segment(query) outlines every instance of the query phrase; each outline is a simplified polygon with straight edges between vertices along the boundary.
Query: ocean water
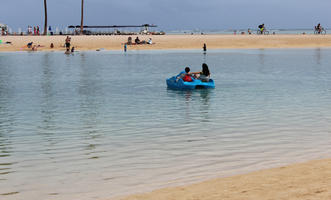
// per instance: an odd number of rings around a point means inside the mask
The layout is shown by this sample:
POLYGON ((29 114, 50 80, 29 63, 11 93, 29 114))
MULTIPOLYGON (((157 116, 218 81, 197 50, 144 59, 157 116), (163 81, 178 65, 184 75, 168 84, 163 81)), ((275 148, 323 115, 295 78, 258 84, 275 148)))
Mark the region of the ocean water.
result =
POLYGON ((0 53, 0 199, 5 200, 23 199, 30 200, 108 199, 120 195, 144 192, 163 187, 187 184, 217 177, 222 177, 314 159, 331 158, 331 49, 286 49, 260 50, 214 50, 204 54, 196 50, 152 51, 130 51, 126 53, 118 51, 78 52, 73 55, 65 55, 61 52, 0 53), (211 90, 177 91, 167 89, 165 80, 181 71, 186 66, 190 66, 192 71, 200 71, 203 61, 209 65, 216 88, 211 90))

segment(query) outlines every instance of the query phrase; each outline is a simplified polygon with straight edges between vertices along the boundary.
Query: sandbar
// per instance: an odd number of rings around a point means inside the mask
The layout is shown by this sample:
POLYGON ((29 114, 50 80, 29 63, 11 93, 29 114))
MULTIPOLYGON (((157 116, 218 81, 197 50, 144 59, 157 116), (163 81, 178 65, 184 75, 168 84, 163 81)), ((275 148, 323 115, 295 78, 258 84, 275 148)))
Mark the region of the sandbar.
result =
MULTIPOLYGON (((296 35, 138 35, 139 39, 147 41, 151 37, 154 44, 150 45, 146 44, 138 45, 128 45, 127 50, 160 50, 183 49, 202 49, 204 43, 206 43, 207 49, 250 49, 273 48, 314 48, 331 47, 331 35, 301 35, 296 35)), ((0 44, 0 51, 31 51, 26 47, 27 43, 32 42, 40 47, 37 48, 38 51, 65 51, 64 42, 66 36, 1 36, 2 44, 0 44), (50 48, 50 43, 54 43, 54 48, 50 48), (4 44, 9 41, 12 44, 4 44)), ((71 46, 74 46, 76 50, 123 50, 124 45, 127 41, 129 36, 120 35, 100 36, 71 36, 71 46)), ((131 35, 133 41, 137 35, 131 35)))

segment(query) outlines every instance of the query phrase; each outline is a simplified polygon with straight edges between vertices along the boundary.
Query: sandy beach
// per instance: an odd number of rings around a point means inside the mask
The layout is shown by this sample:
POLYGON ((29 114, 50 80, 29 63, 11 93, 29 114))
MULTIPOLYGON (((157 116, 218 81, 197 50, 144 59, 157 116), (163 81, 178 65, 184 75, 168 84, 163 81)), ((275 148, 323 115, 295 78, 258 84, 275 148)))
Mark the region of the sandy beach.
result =
MULTIPOLYGON (((154 44, 150 45, 129 45, 127 50, 149 50, 153 49, 157 50, 168 49, 202 49, 203 44, 207 43, 207 49, 241 48, 306 48, 327 47, 331 47, 331 35, 165 35, 157 36, 139 35, 140 41, 145 40, 146 41, 150 38, 152 38, 154 44)), ((63 51, 65 50, 64 46, 65 36, 2 36, 0 40, 2 40, 2 44, 0 44, 0 51, 26 51, 31 50, 26 47, 27 43, 31 42, 35 45, 40 45, 38 51, 58 50, 63 51), (50 48, 50 43, 54 43, 54 49, 50 48), (10 42, 12 44, 6 44, 6 42, 10 42)), ((127 40, 129 36, 72 36, 71 45, 73 46, 78 50, 95 50, 99 49, 112 50, 122 50, 124 44, 127 40)), ((136 36, 131 36, 134 40, 136 36)))
POLYGON ((331 200, 331 159, 312 161, 306 163, 296 164, 288 166, 260 171, 226 178, 221 178, 187 186, 161 189, 150 193, 133 195, 128 197, 118 198, 122 200, 217 200, 301 200, 331 200))

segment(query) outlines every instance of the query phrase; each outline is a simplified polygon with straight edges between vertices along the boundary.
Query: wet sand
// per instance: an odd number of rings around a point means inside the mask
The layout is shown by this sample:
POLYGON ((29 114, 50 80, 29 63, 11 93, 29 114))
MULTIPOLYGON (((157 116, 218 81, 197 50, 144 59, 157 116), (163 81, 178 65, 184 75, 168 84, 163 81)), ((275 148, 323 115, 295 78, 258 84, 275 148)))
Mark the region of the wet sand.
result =
POLYGON ((187 186, 161 189, 150 193, 133 195, 128 197, 117 198, 123 200, 331 200, 331 159, 326 160, 311 161, 306 163, 298 164, 277 168, 259 171, 252 173, 225 178, 221 178, 187 186))
MULTIPOLYGON (((152 38, 154 44, 150 45, 129 45, 127 50, 150 50, 154 49, 158 50, 169 49, 202 49, 203 44, 207 43, 207 49, 243 48, 306 48, 327 47, 331 47, 331 35, 165 35, 157 36, 139 35, 140 40, 148 41, 149 38, 152 38)), ((63 51, 65 50, 64 46, 65 36, 1 36, 0 40, 2 40, 2 44, 0 44, 0 51, 27 51, 31 50, 26 47, 27 43, 32 42, 36 45, 40 45, 37 50, 42 51, 56 50, 63 51), (50 48, 50 43, 54 43, 54 49, 50 48), (6 42, 11 42, 11 44, 3 44, 6 42)), ((78 50, 95 50, 99 49, 112 50, 122 50, 124 44, 129 36, 72 36, 71 45, 73 46, 78 50)), ((131 36, 134 40, 136 36, 131 36)))

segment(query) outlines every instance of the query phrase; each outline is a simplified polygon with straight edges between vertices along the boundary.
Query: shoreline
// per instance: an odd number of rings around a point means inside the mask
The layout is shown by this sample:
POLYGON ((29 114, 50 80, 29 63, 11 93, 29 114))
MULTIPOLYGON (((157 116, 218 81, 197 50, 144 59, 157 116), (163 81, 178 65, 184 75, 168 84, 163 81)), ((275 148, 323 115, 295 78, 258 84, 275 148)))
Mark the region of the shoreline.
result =
MULTIPOLYGON (((127 47, 128 51, 133 50, 191 50, 202 49, 203 44, 207 43, 207 49, 250 49, 299 48, 326 48, 331 47, 331 35, 159 35, 133 35, 132 38, 139 37, 141 41, 143 40, 147 41, 151 37, 153 41, 152 45, 145 44, 141 45, 128 45, 127 47)), ((64 43, 66 36, 1 36, 2 44, 0 44, 0 52, 27 51, 32 51, 26 47, 27 43, 32 42, 36 45, 41 45, 36 51, 65 51, 64 43), (54 43, 54 48, 50 48, 50 43, 54 43), (7 42, 11 42, 11 44, 4 44, 7 42)), ((119 50, 123 52, 124 44, 129 36, 119 35, 117 36, 69 36, 72 38, 71 46, 74 46, 77 51, 94 51, 98 49, 107 50, 119 50)))
POLYGON ((261 199, 276 200, 301 200, 305 199, 314 200, 327 200, 331 199, 331 159, 325 159, 321 160, 315 160, 302 163, 298 163, 275 168, 267 169, 249 173, 248 174, 238 175, 222 178, 218 178, 184 186, 173 187, 158 189, 151 192, 131 195, 123 197, 112 198, 118 200, 177 200, 212 200, 216 199, 229 200, 257 200, 261 199))

